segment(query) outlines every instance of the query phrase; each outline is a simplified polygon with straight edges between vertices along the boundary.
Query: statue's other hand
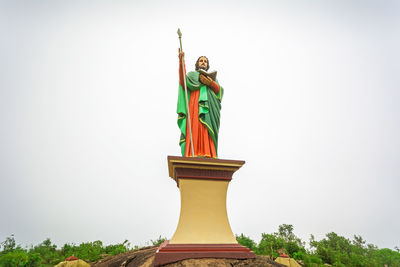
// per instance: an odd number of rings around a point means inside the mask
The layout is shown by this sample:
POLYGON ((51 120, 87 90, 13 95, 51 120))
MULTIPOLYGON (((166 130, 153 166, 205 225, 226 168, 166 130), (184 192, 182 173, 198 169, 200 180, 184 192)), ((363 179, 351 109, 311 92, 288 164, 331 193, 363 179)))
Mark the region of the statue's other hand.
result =
POLYGON ((204 84, 205 82, 205 76, 201 74, 200 74, 199 78, 200 82, 204 84))
POLYGON ((199 78, 201 83, 206 84, 204 85, 210 86, 212 83, 212 79, 201 74, 199 78))

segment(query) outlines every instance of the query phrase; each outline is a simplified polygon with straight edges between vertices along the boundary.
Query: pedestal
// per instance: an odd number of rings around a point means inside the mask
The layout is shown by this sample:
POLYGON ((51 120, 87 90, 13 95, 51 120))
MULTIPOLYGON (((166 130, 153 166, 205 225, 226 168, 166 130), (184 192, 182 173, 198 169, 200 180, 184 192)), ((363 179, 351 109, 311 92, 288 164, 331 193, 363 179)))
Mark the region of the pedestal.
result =
POLYGON ((229 224, 226 208, 226 199, 227 189, 233 175, 245 162, 243 161, 202 158, 196 158, 168 156, 168 160, 169 176, 175 180, 180 191, 181 197, 181 205, 180 216, 177 228, 171 240, 164 242, 157 251, 154 264, 157 266, 185 259, 194 258, 235 258, 239 259, 254 258, 254 253, 249 249, 238 244, 229 224))

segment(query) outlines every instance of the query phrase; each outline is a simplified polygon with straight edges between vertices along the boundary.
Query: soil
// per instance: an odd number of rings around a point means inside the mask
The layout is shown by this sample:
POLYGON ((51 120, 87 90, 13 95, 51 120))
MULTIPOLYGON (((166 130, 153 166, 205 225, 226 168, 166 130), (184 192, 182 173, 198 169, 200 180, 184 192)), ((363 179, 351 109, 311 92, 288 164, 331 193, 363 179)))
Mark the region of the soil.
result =
MULTIPOLYGON (((164 265, 166 267, 237 267, 242 267, 246 266, 251 267, 287 267, 274 261, 265 256, 256 255, 255 259, 238 260, 236 259, 215 259, 211 258, 197 259, 188 259, 177 262, 164 265)), ((152 267, 156 251, 158 247, 146 247, 141 249, 128 252, 114 256, 109 256, 91 264, 92 267, 152 267)))

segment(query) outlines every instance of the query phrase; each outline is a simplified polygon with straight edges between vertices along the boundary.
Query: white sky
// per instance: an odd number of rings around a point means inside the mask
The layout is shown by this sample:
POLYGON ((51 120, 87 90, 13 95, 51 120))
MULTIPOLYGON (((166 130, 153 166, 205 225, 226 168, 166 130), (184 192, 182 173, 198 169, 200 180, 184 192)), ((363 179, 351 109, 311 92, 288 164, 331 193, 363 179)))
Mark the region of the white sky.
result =
POLYGON ((246 233, 258 242, 263 232, 272 233, 283 223, 294 225, 295 233, 306 242, 313 233, 318 239, 332 231, 350 238, 355 234, 380 247, 400 246, 399 180, 400 176, 400 77, 400 4, 396 1, 122 1, 49 1, 0 1, 0 242, 12 234, 24 245, 37 244, 49 236, 58 245, 98 240, 112 244, 127 239, 133 244, 142 245, 160 235, 170 238, 174 233, 179 217, 179 191, 167 171, 167 155, 180 155, 176 108, 178 81, 178 26, 182 31, 188 71, 192 70, 198 55, 208 56, 212 70, 217 70, 219 80, 225 91, 222 107, 219 147, 219 158, 246 160, 244 167, 235 174, 228 192, 228 213, 234 234, 246 233))

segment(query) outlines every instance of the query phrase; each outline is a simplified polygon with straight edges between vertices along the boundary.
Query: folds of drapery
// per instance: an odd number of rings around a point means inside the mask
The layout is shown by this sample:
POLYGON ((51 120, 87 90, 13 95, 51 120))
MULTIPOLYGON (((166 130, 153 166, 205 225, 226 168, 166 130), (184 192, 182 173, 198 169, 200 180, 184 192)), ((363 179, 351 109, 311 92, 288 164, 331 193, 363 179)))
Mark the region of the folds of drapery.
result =
MULTIPOLYGON (((218 135, 220 123, 220 118, 221 102, 223 95, 223 88, 216 81, 220 88, 218 94, 215 94, 213 90, 209 88, 205 85, 199 82, 199 72, 195 71, 193 72, 189 72, 186 77, 186 82, 188 90, 188 100, 197 102, 198 107, 198 111, 195 117, 207 131, 208 136, 209 136, 214 144, 215 156, 217 156, 218 142, 218 135)), ((178 99, 177 111, 178 115, 178 126, 181 132, 180 144, 182 156, 191 156, 191 153, 188 154, 184 152, 191 150, 186 149, 187 143, 189 137, 187 121, 187 110, 184 90, 181 84, 179 84, 178 99)), ((196 148, 195 151, 195 156, 208 156, 204 151, 208 151, 207 148, 203 151, 200 146, 200 154, 196 155, 196 148)), ((205 143, 207 147, 207 139, 203 134, 202 142, 198 143, 201 144, 205 143)), ((198 123, 192 117, 191 119, 192 124, 198 123)), ((194 146, 197 146, 198 140, 194 141, 194 146)), ((211 154, 210 157, 214 157, 211 154)))

